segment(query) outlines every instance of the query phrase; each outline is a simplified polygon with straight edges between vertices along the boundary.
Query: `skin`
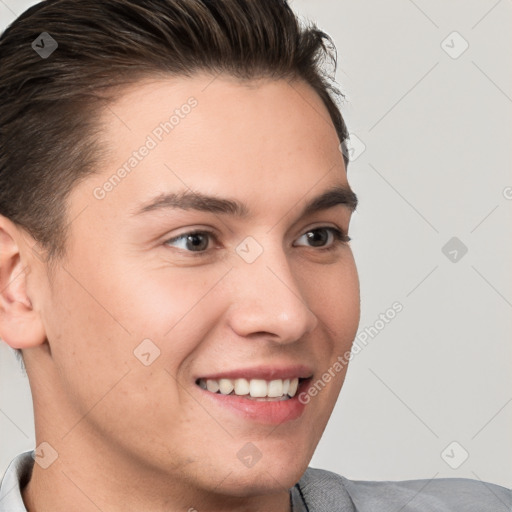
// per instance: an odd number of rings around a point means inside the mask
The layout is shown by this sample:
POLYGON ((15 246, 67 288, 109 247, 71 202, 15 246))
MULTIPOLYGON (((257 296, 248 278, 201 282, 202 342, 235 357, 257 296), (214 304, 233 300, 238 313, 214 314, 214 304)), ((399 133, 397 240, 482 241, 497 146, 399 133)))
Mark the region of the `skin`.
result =
POLYGON ((305 202, 335 185, 349 187, 336 132, 318 95, 303 82, 256 80, 243 83, 226 76, 197 75, 191 78, 161 78, 141 82, 125 91, 101 116, 102 134, 111 151, 97 172, 75 186, 69 197, 67 216, 71 221, 66 255, 50 277, 46 264, 31 250, 35 242, 20 228, 0 216, 1 337, 14 348, 22 348, 33 395, 37 444, 48 442, 59 456, 46 470, 37 463, 23 497, 29 511, 137 511, 290 511, 288 491, 305 472, 342 388, 346 367, 309 403, 300 418, 275 426, 261 425, 205 401, 193 377, 248 366, 304 363, 313 367, 315 380, 352 346, 359 320, 359 282, 350 244, 326 241, 333 250, 312 246, 305 235, 314 228, 331 227, 348 232, 351 210, 342 204, 304 218, 300 214, 305 202), (187 189, 242 201, 252 214, 247 218, 188 210, 166 209, 133 216, 137 207, 160 193, 187 189), (199 104, 102 200, 92 194, 141 146, 154 128, 193 95, 199 104), (197 257, 184 242, 165 243, 170 239, 200 228, 215 231, 204 256, 197 257), (133 354, 143 339, 150 339, 160 349, 160 357, 146 367, 133 354), (264 249, 254 263, 246 263, 234 249, 249 235, 264 249), (261 460, 250 469, 241 463, 236 453, 249 441, 261 451, 261 460))

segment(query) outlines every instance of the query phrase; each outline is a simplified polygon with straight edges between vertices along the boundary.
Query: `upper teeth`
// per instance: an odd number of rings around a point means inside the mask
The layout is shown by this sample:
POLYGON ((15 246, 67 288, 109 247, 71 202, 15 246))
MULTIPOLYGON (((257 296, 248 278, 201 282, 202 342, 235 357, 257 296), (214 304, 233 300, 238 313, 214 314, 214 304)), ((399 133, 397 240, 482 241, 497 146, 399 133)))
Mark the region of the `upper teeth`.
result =
POLYGON ((287 395, 293 397, 296 393, 298 387, 299 379, 295 378, 282 380, 280 379, 269 381, 261 379, 254 379, 248 380, 244 378, 232 379, 222 378, 218 380, 208 379, 200 379, 199 384, 202 388, 214 393, 220 392, 222 394, 227 395, 233 393, 240 396, 249 395, 252 397, 279 397, 287 395))

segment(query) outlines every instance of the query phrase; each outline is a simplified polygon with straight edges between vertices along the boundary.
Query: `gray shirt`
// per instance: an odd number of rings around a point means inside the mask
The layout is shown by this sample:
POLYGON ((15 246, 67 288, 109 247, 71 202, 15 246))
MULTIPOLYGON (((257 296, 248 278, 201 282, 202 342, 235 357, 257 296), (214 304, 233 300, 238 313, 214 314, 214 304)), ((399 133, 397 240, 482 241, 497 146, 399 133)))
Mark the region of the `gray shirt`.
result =
MULTIPOLYGON (((450 478, 398 481, 373 481, 351 480, 335 473, 320 469, 308 468, 301 479, 290 491, 290 499, 293 506, 293 512, 512 512, 512 490, 497 485, 470 479, 450 478)), ((32 450, 19 455, 11 462, 0 485, 0 512, 26 512, 20 491, 29 480, 34 462, 32 450)))

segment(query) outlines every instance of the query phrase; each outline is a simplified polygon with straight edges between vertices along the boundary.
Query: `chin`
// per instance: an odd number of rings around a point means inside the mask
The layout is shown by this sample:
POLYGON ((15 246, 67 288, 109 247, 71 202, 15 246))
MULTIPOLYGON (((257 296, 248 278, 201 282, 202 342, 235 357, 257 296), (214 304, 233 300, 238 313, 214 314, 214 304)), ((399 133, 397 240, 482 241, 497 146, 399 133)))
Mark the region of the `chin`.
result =
POLYGON ((254 473, 245 475, 237 474, 233 474, 228 477, 221 487, 217 488, 221 493, 235 497, 249 497, 276 494, 286 491, 292 487, 301 477, 304 471, 297 471, 275 474, 268 470, 262 469, 257 471, 253 467, 254 473))
POLYGON ((272 458, 268 457, 263 457, 251 467, 246 467, 237 464, 232 467, 232 472, 219 489, 223 492, 232 496, 245 497, 268 494, 278 493, 291 488, 299 481, 307 468, 309 463, 309 458, 306 460, 304 456, 298 456, 297 452, 292 452, 280 458, 274 455, 272 458))

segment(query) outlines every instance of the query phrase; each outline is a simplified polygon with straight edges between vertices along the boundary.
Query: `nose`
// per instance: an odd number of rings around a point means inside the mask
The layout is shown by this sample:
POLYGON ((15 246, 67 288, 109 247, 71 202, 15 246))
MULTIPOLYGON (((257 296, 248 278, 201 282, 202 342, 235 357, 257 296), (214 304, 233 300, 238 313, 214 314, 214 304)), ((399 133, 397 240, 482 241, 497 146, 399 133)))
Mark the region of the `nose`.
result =
POLYGON ((267 250, 253 263, 240 262, 231 272, 232 286, 231 305, 228 312, 228 321, 232 329, 241 337, 254 337, 259 336, 266 337, 281 344, 292 343, 313 330, 318 325, 318 319, 307 302, 307 297, 299 285, 296 275, 290 265, 283 251, 277 249, 272 251, 267 250))

